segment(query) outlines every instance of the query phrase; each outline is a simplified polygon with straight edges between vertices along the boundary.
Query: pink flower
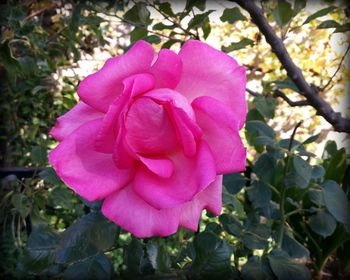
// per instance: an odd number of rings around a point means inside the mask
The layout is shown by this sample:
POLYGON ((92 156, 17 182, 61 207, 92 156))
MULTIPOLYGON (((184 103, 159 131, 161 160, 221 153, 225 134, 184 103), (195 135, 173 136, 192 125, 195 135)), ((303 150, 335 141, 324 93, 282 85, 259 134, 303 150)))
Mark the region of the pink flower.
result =
POLYGON ((81 99, 80 103, 58 119, 56 125, 51 131, 51 135, 61 143, 49 154, 49 160, 59 176, 68 186, 81 196, 90 201, 105 199, 101 210, 105 216, 138 237, 165 236, 175 233, 180 225, 196 232, 201 213, 204 208, 216 215, 220 215, 221 205, 222 174, 245 170, 246 151, 242 144, 239 133, 245 121, 246 111, 245 91, 246 81, 245 69, 237 64, 233 58, 199 41, 192 40, 185 43, 178 54, 164 48, 156 56, 151 45, 143 41, 139 41, 122 56, 109 59, 101 69, 85 78, 79 85, 78 94, 81 99))

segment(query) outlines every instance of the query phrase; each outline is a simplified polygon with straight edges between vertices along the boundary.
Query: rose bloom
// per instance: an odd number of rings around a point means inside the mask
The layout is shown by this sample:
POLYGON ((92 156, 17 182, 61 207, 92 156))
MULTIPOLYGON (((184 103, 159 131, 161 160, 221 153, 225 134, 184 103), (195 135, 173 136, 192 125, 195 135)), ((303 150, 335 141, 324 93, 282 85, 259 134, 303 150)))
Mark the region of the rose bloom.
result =
POLYGON ((245 170, 246 151, 238 133, 244 124, 247 110, 245 96, 246 76, 244 68, 228 55, 196 40, 190 40, 185 43, 178 54, 164 48, 156 55, 151 45, 144 41, 137 41, 125 54, 107 60, 101 69, 85 78, 78 86, 78 94, 81 100, 76 106, 59 118, 50 133, 60 144, 49 154, 49 161, 61 179, 75 192, 89 201, 103 200, 102 213, 109 219, 138 237, 167 236, 176 232, 179 226, 196 232, 202 210, 207 209, 215 215, 219 215, 222 207, 222 174, 245 170))

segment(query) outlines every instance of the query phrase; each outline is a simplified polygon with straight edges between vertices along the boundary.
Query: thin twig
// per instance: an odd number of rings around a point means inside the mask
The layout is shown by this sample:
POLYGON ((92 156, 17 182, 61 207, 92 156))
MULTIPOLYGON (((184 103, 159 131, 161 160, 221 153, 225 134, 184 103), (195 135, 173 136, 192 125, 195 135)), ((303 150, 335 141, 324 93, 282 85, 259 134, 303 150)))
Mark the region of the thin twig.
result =
POLYGON ((111 14, 99 11, 96 12, 101 13, 102 13, 108 16, 117 18, 118 19, 122 22, 128 24, 132 25, 136 27, 141 28, 148 32, 156 35, 162 37, 172 40, 181 42, 181 40, 164 34, 156 32, 157 31, 149 30, 146 26, 142 25, 136 24, 133 22, 127 20, 122 17, 121 17, 116 14, 111 14))
POLYGON ((335 72, 331 77, 324 87, 322 87, 321 91, 325 91, 325 90, 331 83, 333 79, 337 74, 338 73, 345 58, 350 49, 350 44, 348 44, 348 46, 343 56, 342 57, 340 62, 335 72))
POLYGON ((184 33, 197 39, 199 39, 196 34, 195 34, 188 30, 182 27, 182 25, 175 20, 171 18, 162 11, 153 3, 149 1, 147 1, 147 4, 151 7, 153 8, 159 13, 167 20, 171 22, 177 27, 183 31, 184 33))
MULTIPOLYGON (((276 97, 280 97, 286 101, 289 105, 293 107, 300 106, 308 106, 309 104, 307 100, 293 101, 286 96, 283 92, 277 89, 276 89, 273 94, 272 96, 276 98, 276 97)), ((246 91, 251 95, 255 97, 262 96, 264 96, 263 95, 253 91, 251 89, 247 88, 246 87, 246 91)))
POLYGON ((273 28, 271 27, 263 13, 262 9, 255 4, 253 0, 231 0, 237 3, 250 14, 252 21, 256 24, 260 31, 265 37, 266 40, 269 44, 289 76, 296 85, 300 91, 300 94, 306 98, 310 106, 316 109, 318 115, 320 115, 330 123, 336 131, 350 133, 350 119, 344 118, 342 117, 341 113, 334 111, 330 105, 320 96, 316 87, 308 84, 300 69, 296 66, 285 47, 282 40, 276 34, 273 28))
POLYGON ((309 104, 307 100, 293 101, 288 97, 281 91, 277 89, 274 92, 273 96, 275 97, 279 97, 281 98, 288 103, 288 105, 292 107, 303 106, 308 106, 309 104))
MULTIPOLYGON (((280 200, 280 220, 281 224, 280 227, 278 234, 277 244, 277 248, 281 248, 283 243, 285 229, 285 225, 287 217, 286 218, 285 210, 286 192, 287 188, 285 184, 282 185, 280 200)), ((287 157, 286 156, 286 161, 283 174, 286 178, 288 170, 290 159, 290 152, 292 148, 294 140, 295 135, 297 130, 303 122, 304 121, 300 121, 295 127, 293 130, 291 137, 289 141, 287 157)))
POLYGON ((248 88, 246 88, 246 91, 251 95, 255 97, 262 96, 261 94, 255 92, 248 88))

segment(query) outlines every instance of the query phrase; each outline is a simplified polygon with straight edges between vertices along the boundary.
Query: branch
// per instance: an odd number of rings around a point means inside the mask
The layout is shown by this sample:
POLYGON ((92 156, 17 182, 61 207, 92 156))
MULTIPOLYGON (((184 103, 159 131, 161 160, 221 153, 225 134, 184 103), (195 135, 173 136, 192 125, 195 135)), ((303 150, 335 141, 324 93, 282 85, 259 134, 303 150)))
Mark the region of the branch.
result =
MULTIPOLYGON (((273 97, 280 97, 287 102, 290 106, 294 107, 301 106, 308 106, 309 104, 307 100, 293 101, 286 96, 283 92, 277 89, 276 89, 273 94, 273 97)), ((248 88, 246 88, 246 91, 251 95, 255 97, 262 96, 264 96, 263 95, 256 92, 248 88)))
POLYGON ((334 127, 335 131, 350 133, 350 119, 343 118, 339 112, 335 112, 332 108, 319 94, 315 86, 308 84, 299 68, 294 63, 284 45, 282 40, 278 37, 273 29, 269 24, 261 8, 256 5, 253 0, 231 0, 237 3, 250 14, 252 21, 256 24, 260 31, 260 32, 264 34, 266 40, 269 44, 289 76, 300 90, 300 94, 304 96, 308 102, 310 106, 316 109, 318 115, 322 116, 324 118, 334 127))
POLYGON ((350 49, 350 43, 349 43, 347 48, 343 56, 342 57, 340 62, 335 72, 331 77, 327 83, 321 90, 322 91, 324 91, 331 83, 333 79, 337 74, 338 73, 345 58, 350 49))
POLYGON ((310 105, 307 100, 293 101, 286 96, 283 92, 277 89, 274 92, 273 96, 275 97, 279 97, 286 101, 291 107, 304 106, 306 106, 310 105))
POLYGON ((260 94, 253 91, 248 88, 246 88, 246 91, 251 95, 255 97, 261 96, 260 95, 260 94))

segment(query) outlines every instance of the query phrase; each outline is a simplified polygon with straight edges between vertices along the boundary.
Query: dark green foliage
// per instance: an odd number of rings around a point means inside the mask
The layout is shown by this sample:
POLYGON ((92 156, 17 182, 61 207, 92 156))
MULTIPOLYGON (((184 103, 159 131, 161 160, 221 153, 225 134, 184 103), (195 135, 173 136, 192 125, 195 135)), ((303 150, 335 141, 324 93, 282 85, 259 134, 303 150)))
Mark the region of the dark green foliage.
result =
POLYGON ((290 3, 286 1, 278 1, 277 6, 273 12, 273 15, 275 20, 279 27, 283 27, 285 25, 290 21, 293 16, 293 11, 290 3))
POLYGON ((242 20, 246 20, 246 17, 243 15, 238 7, 236 7, 229 9, 230 8, 225 9, 221 17, 220 18, 221 21, 226 21, 232 24, 236 22, 237 21, 242 20))

